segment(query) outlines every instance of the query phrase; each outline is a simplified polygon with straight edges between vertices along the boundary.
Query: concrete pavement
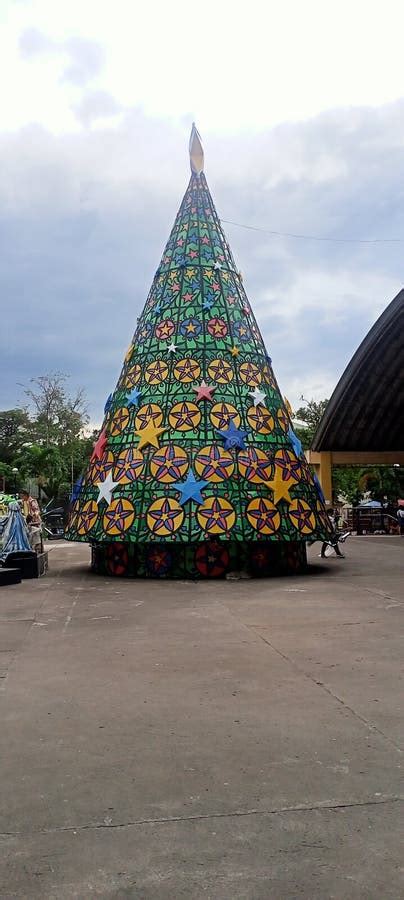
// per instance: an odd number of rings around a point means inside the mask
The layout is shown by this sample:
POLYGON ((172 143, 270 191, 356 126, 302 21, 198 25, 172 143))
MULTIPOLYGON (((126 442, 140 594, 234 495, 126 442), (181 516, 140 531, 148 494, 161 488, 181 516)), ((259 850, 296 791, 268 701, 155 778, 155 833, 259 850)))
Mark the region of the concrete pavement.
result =
POLYGON ((50 554, 50 572, 46 579, 3 588, 0 594, 0 684, 1 736, 0 897, 55 900, 231 900, 398 900, 404 895, 403 814, 403 677, 402 673, 404 538, 363 537, 348 540, 346 561, 317 559, 318 545, 311 549, 312 575, 254 581, 181 583, 128 581, 90 575, 87 546, 55 544, 50 554))

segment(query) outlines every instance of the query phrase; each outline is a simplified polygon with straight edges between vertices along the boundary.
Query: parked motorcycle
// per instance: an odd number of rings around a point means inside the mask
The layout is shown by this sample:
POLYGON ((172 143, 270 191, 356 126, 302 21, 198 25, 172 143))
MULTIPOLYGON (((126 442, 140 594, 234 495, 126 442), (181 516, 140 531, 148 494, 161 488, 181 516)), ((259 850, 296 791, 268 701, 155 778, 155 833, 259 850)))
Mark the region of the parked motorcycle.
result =
POLYGON ((55 540, 62 539, 64 536, 64 525, 63 514, 64 512, 63 507, 49 508, 52 501, 50 501, 42 510, 42 526, 44 539, 55 540))

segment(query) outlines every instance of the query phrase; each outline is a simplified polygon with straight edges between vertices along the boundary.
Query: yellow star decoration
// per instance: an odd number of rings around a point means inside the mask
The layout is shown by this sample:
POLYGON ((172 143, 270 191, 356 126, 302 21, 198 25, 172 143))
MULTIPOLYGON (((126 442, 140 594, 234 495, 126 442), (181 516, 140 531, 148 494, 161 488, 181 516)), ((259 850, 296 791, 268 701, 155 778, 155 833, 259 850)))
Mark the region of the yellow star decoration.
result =
POLYGON ((233 357, 237 357, 239 355, 240 351, 239 347, 235 346, 234 346, 230 348, 230 352, 233 357))
POLYGON ((144 447, 144 446, 151 445, 156 448, 159 448, 159 435, 168 430, 168 426, 156 427, 151 420, 144 429, 135 430, 135 434, 139 436, 139 442, 137 446, 138 451, 144 447))
POLYGON ((288 481, 284 481, 282 475, 282 469, 275 467, 275 471, 274 478, 270 481, 266 482, 266 486, 270 488, 273 492, 273 501, 276 506, 281 499, 283 499, 290 504, 291 501, 290 490, 293 485, 288 481))
POLYGON ((125 362, 127 362, 130 358, 132 354, 136 351, 136 347, 132 344, 131 344, 128 349, 125 358, 125 362))
POLYGON ((285 405, 286 409, 288 413, 291 418, 293 417, 293 411, 290 403, 287 397, 285 395, 283 398, 285 405))

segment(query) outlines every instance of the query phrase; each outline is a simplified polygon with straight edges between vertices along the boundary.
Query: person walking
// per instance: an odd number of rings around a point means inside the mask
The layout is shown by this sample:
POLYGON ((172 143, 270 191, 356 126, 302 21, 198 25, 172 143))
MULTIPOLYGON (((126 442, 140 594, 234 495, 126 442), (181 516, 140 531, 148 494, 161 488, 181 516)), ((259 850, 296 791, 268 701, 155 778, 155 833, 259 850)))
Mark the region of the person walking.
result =
POLYGON ((325 558, 327 548, 330 547, 335 551, 336 556, 340 558, 344 558, 344 554, 341 552, 338 541, 339 541, 339 535, 336 530, 336 526, 337 516, 334 512, 334 509, 330 508, 327 512, 333 532, 333 533, 328 541, 324 541, 322 545, 320 554, 321 558, 325 558))

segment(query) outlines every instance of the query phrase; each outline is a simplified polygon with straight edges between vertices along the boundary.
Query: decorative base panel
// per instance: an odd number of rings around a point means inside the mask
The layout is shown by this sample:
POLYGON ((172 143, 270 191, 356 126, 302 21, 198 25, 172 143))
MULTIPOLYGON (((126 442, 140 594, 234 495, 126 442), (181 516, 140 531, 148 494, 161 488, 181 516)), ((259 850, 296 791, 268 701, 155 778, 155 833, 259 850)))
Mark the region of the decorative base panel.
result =
POLYGON ((254 542, 250 543, 213 541, 203 543, 174 545, 168 543, 154 544, 128 544, 116 542, 97 544, 92 544, 92 571, 98 574, 134 578, 174 578, 188 579, 221 578, 232 572, 246 572, 253 577, 263 577, 296 574, 300 574, 305 571, 307 563, 305 542, 254 542))

